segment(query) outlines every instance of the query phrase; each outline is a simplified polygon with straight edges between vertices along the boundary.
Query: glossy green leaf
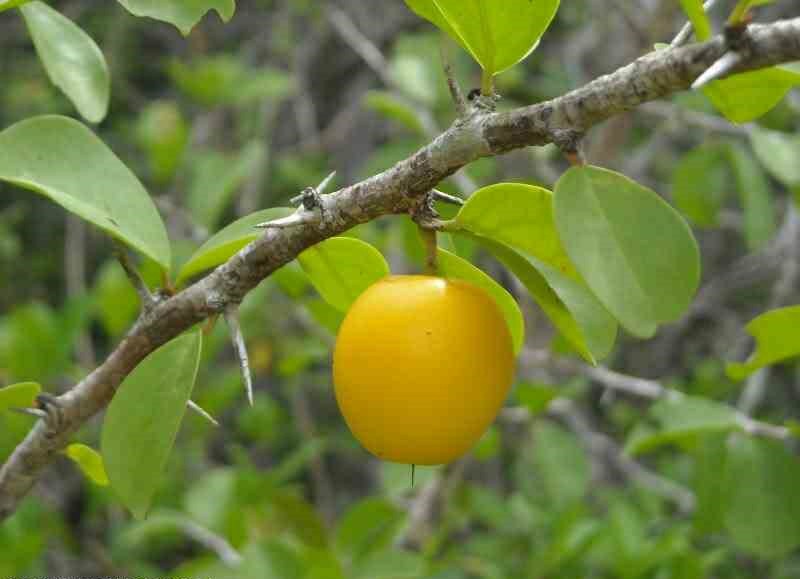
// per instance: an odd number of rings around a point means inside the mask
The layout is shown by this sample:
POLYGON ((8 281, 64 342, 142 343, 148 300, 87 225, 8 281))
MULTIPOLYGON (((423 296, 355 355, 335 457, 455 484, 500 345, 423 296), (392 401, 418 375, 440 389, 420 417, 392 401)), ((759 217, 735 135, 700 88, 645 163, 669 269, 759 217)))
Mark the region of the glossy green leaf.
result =
POLYGON ((255 228, 255 225, 287 216, 293 212, 293 208, 271 208, 250 214, 230 224, 208 239, 188 260, 182 267, 178 275, 177 283, 182 285, 187 279, 223 263, 245 246, 263 234, 262 230, 255 228))
POLYGON ((742 145, 734 144, 729 147, 728 152, 739 194, 744 218, 743 228, 746 242, 749 249, 754 250, 764 246, 772 237, 776 229, 775 212, 768 182, 766 177, 762 170, 751 154, 742 145))
POLYGON ((672 196, 676 207, 694 223, 703 227, 712 227, 718 224, 718 215, 726 200, 729 173, 728 160, 728 145, 717 143, 699 146, 684 155, 675 167, 672 177, 673 185, 672 196))
POLYGON ((106 116, 110 95, 110 75, 102 52, 93 40, 80 28, 67 18, 43 2, 35 1, 22 6, 21 11, 41 61, 50 79, 72 102, 82 116, 91 122, 98 123, 106 116))
POLYGON ((74 443, 68 446, 65 450, 65 454, 77 464, 81 470, 91 481, 100 486, 107 486, 109 482, 105 469, 102 457, 99 453, 90 447, 82 444, 74 443))
POLYGON ((21 382, 0 388, 0 411, 16 408, 26 408, 33 407, 37 397, 41 391, 41 386, 35 382, 21 382))
POLYGON ((703 88, 703 91, 717 109, 729 120, 735 123, 746 123, 754 120, 762 116, 777 105, 793 87, 800 85, 800 74, 783 68, 775 67, 742 73, 714 82, 703 88))
POLYGON ((655 193, 620 174, 596 167, 573 167, 559 179, 554 193, 555 223, 568 254, 592 291, 625 328, 635 335, 645 337, 651 336, 659 323, 675 320, 686 310, 698 286, 700 274, 699 250, 690 229, 681 216, 655 193))
POLYGON ((724 474, 726 497, 725 528, 736 546, 758 556, 766 558, 777 558, 788 554, 800 545, 800 503, 797 499, 797 491, 800 486, 800 460, 780 442, 743 436, 734 437, 728 446, 728 457, 724 474))
POLYGON ((703 0, 680 0, 683 9, 693 26, 698 40, 704 40, 711 36, 711 27, 709 19, 705 12, 703 5, 703 0))
POLYGON ((727 367, 727 374, 737 380, 742 379, 760 368, 800 355, 800 337, 797 332, 800 327, 800 306, 793 306, 773 310, 765 313, 752 320, 746 327, 747 331, 754 337, 757 343, 756 350, 745 363, 730 363, 727 367))
POLYGON ((575 268, 564 249, 556 231, 553 213, 553 194, 544 188, 518 183, 500 183, 479 189, 467 201, 454 219, 457 226, 474 234, 506 244, 553 267, 569 277, 578 277, 575 268))
POLYGON ((613 346, 617 331, 617 323, 604 307, 584 284, 565 275, 555 268, 541 261, 516 251, 505 244, 484 237, 474 236, 485 247, 519 279, 556 328, 584 359, 593 364, 608 354, 613 346))
POLYGON ((5 181, 43 195, 151 258, 167 270, 170 266, 170 248, 165 227, 150 197, 133 173, 86 127, 73 119, 57 116, 41 116, 24 120, 0 132, 0 181, 5 181))
POLYGON ((795 187, 800 185, 800 165, 797 161, 800 156, 800 135, 768 130, 760 127, 754 127, 751 133, 751 144, 758 159, 770 173, 788 187, 795 187))
POLYGON ((493 298, 504 317, 509 329, 515 353, 519 352, 524 342, 525 328, 525 321, 518 305, 512 295, 493 279, 471 263, 439 247, 438 253, 439 267, 440 274, 447 278, 458 279, 472 283, 485 291, 493 298))
POLYGON ((412 10, 446 32, 464 47, 489 75, 494 75, 512 66, 527 56, 536 46, 552 20, 559 6, 559 0, 505 0, 501 2, 490 0, 405 0, 412 10))
POLYGON ((626 451, 635 454, 649 451, 663 445, 677 443, 690 440, 699 435, 726 432, 740 428, 735 409, 706 398, 687 396, 666 397, 650 407, 648 415, 654 425, 653 429, 644 435, 640 434, 631 437, 626 446, 626 451))
POLYGON ((347 311, 352 303, 366 288, 389 274, 389 266, 379 251, 368 243, 355 238, 335 237, 326 240, 302 252, 298 257, 298 261, 317 291, 329 304, 342 311, 347 311))
POLYGON ((222 20, 227 22, 233 16, 235 9, 235 0, 118 0, 124 7, 134 15, 152 18, 173 24, 185 35, 189 34, 191 30, 202 18, 208 12, 212 9, 216 11, 222 20))
POLYGON ((138 519, 144 518, 161 480, 161 476, 174 443, 194 385, 200 358, 202 339, 201 333, 195 330, 175 338, 146 357, 127 377, 119 387, 107 410, 103 425, 101 449, 109 479, 117 495, 138 519))

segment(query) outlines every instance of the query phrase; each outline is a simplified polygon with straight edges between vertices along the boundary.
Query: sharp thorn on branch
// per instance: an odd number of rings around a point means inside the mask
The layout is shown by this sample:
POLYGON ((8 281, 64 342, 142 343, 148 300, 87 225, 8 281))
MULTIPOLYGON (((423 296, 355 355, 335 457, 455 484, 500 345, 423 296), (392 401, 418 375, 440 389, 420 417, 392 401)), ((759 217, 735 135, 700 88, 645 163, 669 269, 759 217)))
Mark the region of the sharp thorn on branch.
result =
POLYGON ((465 202, 462 198, 452 195, 443 192, 435 189, 431 191, 431 196, 435 201, 439 201, 456 205, 463 206, 465 202))
POLYGON ((219 427, 220 425, 218 421, 205 410, 197 404, 190 399, 187 403, 188 408, 196 413, 200 416, 204 418, 214 426, 219 427))
POLYGON ((250 370, 249 361, 246 347, 239 323, 238 314, 238 306, 234 305, 230 305, 226 307, 224 315, 230 331, 232 340, 239 362, 243 380, 249 404, 253 406, 254 403, 252 378, 250 370))
POLYGON ((697 78, 691 86, 692 89, 697 90, 713 81, 727 76, 737 68, 742 63, 742 55, 738 52, 731 52, 729 51, 712 64, 708 69, 697 78))

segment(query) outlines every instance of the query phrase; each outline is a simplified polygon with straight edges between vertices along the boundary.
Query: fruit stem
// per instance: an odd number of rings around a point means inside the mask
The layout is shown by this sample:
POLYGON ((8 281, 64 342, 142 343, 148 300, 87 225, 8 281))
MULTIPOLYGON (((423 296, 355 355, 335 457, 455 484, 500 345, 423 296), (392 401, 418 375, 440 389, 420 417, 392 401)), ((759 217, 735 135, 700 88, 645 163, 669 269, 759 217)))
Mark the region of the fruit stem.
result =
POLYGON ((437 234, 435 230, 426 228, 418 225, 419 234, 425 247, 426 256, 425 265, 425 273, 428 275, 438 275, 438 251, 437 234))

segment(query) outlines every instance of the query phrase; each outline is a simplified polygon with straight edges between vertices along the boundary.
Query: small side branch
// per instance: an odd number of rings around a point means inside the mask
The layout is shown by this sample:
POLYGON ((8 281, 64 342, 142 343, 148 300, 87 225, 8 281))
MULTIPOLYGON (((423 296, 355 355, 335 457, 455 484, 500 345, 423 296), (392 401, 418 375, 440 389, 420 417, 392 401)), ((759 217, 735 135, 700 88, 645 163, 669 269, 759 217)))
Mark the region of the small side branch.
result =
POLYGON ((443 67, 449 91, 452 99, 455 106, 458 118, 466 118, 468 115, 468 106, 467 101, 455 76, 455 74, 451 65, 445 58, 443 51, 442 54, 443 67))
POLYGON ((147 313, 158 304, 158 299, 152 294, 138 271, 131 261, 127 249, 121 242, 114 240, 115 248, 115 254, 126 275, 136 291, 139 298, 143 313, 147 313))
POLYGON ((226 307, 224 315, 230 331, 233 344, 237 354, 249 404, 252 406, 254 402, 253 395, 253 388, 248 356, 244 339, 239 323, 238 314, 238 306, 234 305, 230 305, 226 307))

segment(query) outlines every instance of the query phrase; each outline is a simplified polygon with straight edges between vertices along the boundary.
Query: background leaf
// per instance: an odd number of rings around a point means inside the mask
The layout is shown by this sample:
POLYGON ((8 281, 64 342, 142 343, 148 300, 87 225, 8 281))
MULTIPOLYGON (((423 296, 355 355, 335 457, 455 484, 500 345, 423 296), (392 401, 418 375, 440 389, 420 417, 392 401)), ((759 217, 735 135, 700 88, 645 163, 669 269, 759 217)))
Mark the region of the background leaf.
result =
POLYGON ((188 35, 191 30, 208 11, 215 10, 225 23, 233 16, 235 9, 235 0, 118 0, 124 7, 134 15, 148 17, 170 23, 176 26, 184 35, 188 35))
POLYGON ((167 234, 158 212, 148 194, 133 173, 86 127, 73 119, 57 116, 41 116, 24 120, 0 132, 0 179, 43 195, 156 261, 167 271, 170 266, 170 249, 167 234))
POLYGON ((800 136, 793 134, 770 130, 755 126, 750 134, 751 143, 756 156, 766 169, 777 179, 789 187, 800 185, 800 165, 797 161, 800 156, 800 136))
POLYGON ((489 276, 469 262, 443 249, 439 248, 438 252, 439 268, 441 275, 447 278, 464 280, 481 288, 493 298, 506 321, 512 340, 515 354, 519 352, 524 342, 525 328, 525 322, 518 304, 511 294, 489 276))
POLYGON ((41 386, 35 382, 21 382, 0 388, 0 411, 8 410, 14 408, 24 408, 33 406, 37 397, 41 391, 41 386))
POLYGON ((195 330, 178 337, 151 353, 131 372, 119 387, 107 410, 103 425, 101 448, 109 479, 115 492, 136 517, 142 520, 148 511, 176 437, 194 385, 199 363, 202 340, 201 332, 195 330))
POLYGON ((728 445, 728 457, 724 474, 726 498, 725 527, 733 541, 741 548, 762 557, 773 558, 785 555, 800 545, 800 504, 797 500, 797 490, 800 486, 800 461, 779 442, 737 435, 728 445))
POLYGON ((769 311, 753 319, 746 327, 747 331, 754 337, 757 343, 757 349, 745 363, 730 363, 727 367, 728 375, 735 379, 742 379, 760 368, 800 354, 800 339, 798 339, 798 328, 800 328, 800 306, 793 306, 769 311))
POLYGON ((68 446, 65 450, 65 454, 77 464, 81 470, 91 481, 100 486, 106 486, 110 483, 104 467, 102 456, 96 451, 90 447, 82 444, 74 443, 68 446))
POLYGON ((721 80, 715 81, 704 87, 703 91, 709 98, 714 105, 729 121, 736 123, 745 123, 755 120, 771 110, 781 101, 792 88, 800 83, 800 74, 782 68, 775 67, 765 69, 740 73, 721 80))
POLYGON ((381 253, 366 242, 354 238, 332 237, 302 252, 298 257, 298 261, 315 288, 326 301, 341 311, 347 311, 352 303, 366 288, 389 274, 389 267, 381 253))
POLYGON ((652 191, 617 173, 594 167, 573 167, 559 179, 554 193, 555 221, 561 239, 571 259, 593 292, 615 317, 633 334, 646 337, 652 335, 659 323, 674 320, 684 312, 693 297, 699 282, 700 268, 698 248, 690 229, 680 215, 652 191))
POLYGON ((91 122, 98 123, 105 117, 108 109, 110 94, 110 75, 102 52, 93 40, 80 28, 70 20, 43 2, 36 1, 27 3, 20 8, 40 59, 50 79, 72 102, 82 116, 91 122))

